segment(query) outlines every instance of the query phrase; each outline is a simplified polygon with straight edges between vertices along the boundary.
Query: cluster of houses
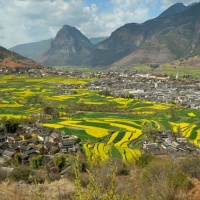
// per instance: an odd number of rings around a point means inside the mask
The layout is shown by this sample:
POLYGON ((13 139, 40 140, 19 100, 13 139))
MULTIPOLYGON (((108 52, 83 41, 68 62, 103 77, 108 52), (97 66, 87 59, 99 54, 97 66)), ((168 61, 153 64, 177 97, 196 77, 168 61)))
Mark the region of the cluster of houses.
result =
POLYGON ((115 71, 99 72, 92 72, 88 73, 82 72, 78 72, 62 71, 51 68, 46 67, 38 69, 36 68, 34 69, 18 68, 14 70, 7 67, 8 68, 1 68, 0 73, 4 74, 11 73, 26 73, 32 77, 38 77, 45 76, 50 74, 61 75, 66 77, 77 78, 99 78, 95 81, 92 81, 85 85, 75 84, 64 84, 60 86, 61 94, 70 94, 75 92, 70 89, 87 88, 93 90, 106 91, 106 94, 116 97, 133 97, 137 99, 142 99, 156 102, 173 103, 180 104, 184 106, 199 109, 200 107, 200 81, 196 79, 185 79, 179 78, 178 73, 172 78, 166 76, 164 77, 160 77, 155 75, 145 74, 140 74, 135 71, 129 71, 119 72, 115 71))
POLYGON ((178 75, 175 80, 170 80, 169 77, 163 77, 151 76, 147 74, 144 75, 140 74, 121 74, 123 73, 116 74, 115 72, 113 76, 107 77, 103 76, 96 81, 93 81, 87 84, 87 87, 92 90, 104 91, 108 94, 115 97, 132 97, 138 99, 143 99, 148 101, 169 103, 173 103, 180 104, 184 106, 199 109, 200 107, 200 80, 188 80, 186 81, 178 78, 178 75))
POLYGON ((0 163, 4 163, 14 158, 15 154, 20 153, 21 155, 22 164, 25 165, 29 164, 29 159, 35 156, 43 155, 43 163, 51 163, 51 165, 54 165, 53 160, 57 152, 58 153, 66 153, 75 152, 80 150, 79 144, 80 140, 77 136, 73 135, 66 135, 64 131, 59 132, 59 131, 52 128, 43 127, 43 126, 30 125, 25 127, 20 125, 16 133, 9 133, 5 135, 2 130, 0 133, 0 163))
POLYGON ((140 99, 155 102, 172 103, 179 104, 183 106, 193 108, 200 109, 200 81, 196 79, 182 79, 177 76, 172 79, 169 77, 160 77, 147 74, 138 74, 134 72, 128 72, 96 72, 92 73, 70 72, 63 72, 62 75, 69 77, 75 77, 90 78, 94 77, 99 78, 95 81, 91 81, 84 85, 78 84, 65 84, 59 85, 60 90, 60 94, 64 94, 69 95, 75 93, 75 89, 83 88, 87 88, 91 90, 96 90, 100 92, 104 91, 103 92, 108 95, 115 97, 122 97, 140 99))
POLYGON ((149 140, 143 141, 142 147, 143 153, 146 153, 156 155, 169 155, 174 158, 180 157, 184 157, 188 155, 189 154, 198 154, 200 153, 200 149, 190 143, 186 138, 179 136, 175 136, 173 132, 171 131, 161 131, 155 130, 153 131, 152 131, 151 135, 153 135, 155 139, 155 141, 151 141, 149 140))

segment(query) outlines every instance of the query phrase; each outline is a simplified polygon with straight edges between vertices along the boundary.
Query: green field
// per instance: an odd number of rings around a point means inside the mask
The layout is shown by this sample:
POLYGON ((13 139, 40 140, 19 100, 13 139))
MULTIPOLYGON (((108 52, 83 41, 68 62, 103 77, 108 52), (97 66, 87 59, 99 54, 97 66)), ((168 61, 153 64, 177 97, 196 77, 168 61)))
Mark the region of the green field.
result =
POLYGON ((153 74, 168 75, 173 76, 175 77, 178 70, 179 77, 182 77, 184 75, 190 75, 190 77, 196 78, 200 78, 200 73, 199 66, 179 66, 178 64, 174 63, 175 64, 167 65, 163 65, 157 68, 153 69, 148 66, 136 66, 132 67, 133 70, 137 70, 140 73, 149 74, 153 74))
POLYGON ((110 157, 116 157, 122 159, 124 163, 129 163, 133 162, 140 157, 141 153, 140 148, 141 142, 146 139, 142 131, 146 128, 154 130, 172 130, 176 133, 181 132, 182 135, 188 138, 191 143, 200 146, 200 114, 199 110, 189 109, 184 109, 175 105, 165 104, 158 104, 153 102, 149 102, 126 98, 119 98, 107 97, 100 95, 95 91, 91 91, 84 88, 84 85, 93 79, 68 78, 63 76, 51 76, 39 78, 34 78, 26 76, 0 75, 0 119, 6 118, 27 118, 31 120, 43 120, 43 125, 47 127, 53 127, 65 131, 66 134, 73 135, 77 135, 81 140, 81 146, 92 163, 97 157, 104 161, 110 157), (68 95, 60 95, 61 84, 77 84, 81 86, 79 89, 72 89, 77 93, 68 95), (59 113, 59 117, 51 120, 49 116, 45 118, 43 114, 45 106, 51 106, 59 113))

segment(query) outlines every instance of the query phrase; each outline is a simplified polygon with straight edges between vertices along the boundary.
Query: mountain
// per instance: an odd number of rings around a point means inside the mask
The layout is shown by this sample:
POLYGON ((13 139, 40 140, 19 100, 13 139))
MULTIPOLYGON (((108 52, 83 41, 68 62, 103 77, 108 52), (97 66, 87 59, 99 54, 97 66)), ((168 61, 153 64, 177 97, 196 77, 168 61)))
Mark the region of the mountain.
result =
POLYGON ((71 66, 83 65, 87 62, 87 58, 94 47, 88 38, 84 36, 81 32, 74 27, 68 26, 69 25, 64 25, 61 30, 59 30, 55 38, 51 43, 50 48, 44 53, 40 56, 38 60, 43 63, 50 66, 55 65, 73 65, 71 66))
POLYGON ((199 55, 200 53, 200 3, 191 6, 183 12, 170 15, 163 17, 158 17, 154 19, 149 20, 141 24, 132 23, 124 25, 113 32, 109 38, 98 44, 90 57, 90 61, 93 66, 107 66, 111 65, 115 67, 125 67, 130 66, 136 64, 163 63, 167 63, 185 57, 199 55))
POLYGON ((121 68, 119 67, 127 67, 138 64, 144 64, 157 63, 161 64, 184 58, 196 56, 200 55, 200 3, 195 3, 185 7, 183 4, 176 4, 172 6, 155 19, 152 19, 140 24, 136 23, 132 23, 126 24, 116 30, 106 39, 95 45, 76 28, 67 25, 63 26, 61 30, 59 30, 55 38, 51 43, 50 48, 44 53, 40 55, 38 60, 43 63, 50 66, 56 65, 67 66, 65 65, 80 66, 107 67, 121 68))
POLYGON ((96 45, 97 44, 103 41, 109 37, 96 37, 94 38, 90 38, 90 41, 91 43, 96 45))
POLYGON ((169 8, 159 15, 159 17, 164 17, 180 13, 188 9, 189 7, 190 6, 186 6, 182 3, 177 3, 173 5, 169 7, 169 8))
POLYGON ((54 39, 47 39, 49 40, 45 40, 37 42, 29 43, 25 44, 21 44, 13 47, 8 50, 10 50, 19 54, 28 58, 35 60, 37 60, 37 57, 43 53, 47 50, 49 49, 51 42, 54 39))
POLYGON ((22 56, 14 52, 10 51, 5 48, 1 46, 0 47, 0 66, 3 67, 20 67, 41 68, 45 66, 32 60, 22 56))

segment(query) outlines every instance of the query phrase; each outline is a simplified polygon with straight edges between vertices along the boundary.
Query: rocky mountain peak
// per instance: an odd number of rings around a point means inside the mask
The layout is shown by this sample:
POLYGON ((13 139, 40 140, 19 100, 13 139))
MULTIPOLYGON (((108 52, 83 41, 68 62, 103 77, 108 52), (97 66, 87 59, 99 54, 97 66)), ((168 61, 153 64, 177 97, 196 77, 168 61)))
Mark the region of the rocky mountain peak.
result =
POLYGON ((186 6, 182 3, 177 3, 173 5, 169 7, 169 8, 159 15, 159 17, 164 17, 180 13, 188 9, 189 7, 190 6, 186 6))
POLYGON ((93 46, 88 38, 85 36, 77 29, 68 25, 64 25, 58 32, 55 38, 51 43, 51 45, 48 51, 43 55, 41 57, 40 61, 48 65, 80 65, 89 54, 91 49, 93 48, 93 46))

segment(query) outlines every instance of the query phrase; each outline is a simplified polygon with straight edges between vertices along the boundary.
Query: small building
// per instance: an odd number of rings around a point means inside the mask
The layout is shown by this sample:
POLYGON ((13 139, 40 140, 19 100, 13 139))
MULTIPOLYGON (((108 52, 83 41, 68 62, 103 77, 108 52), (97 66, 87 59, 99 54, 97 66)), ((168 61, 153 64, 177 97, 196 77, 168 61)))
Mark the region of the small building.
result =
POLYGON ((187 139, 184 137, 178 137, 176 138, 177 142, 182 143, 187 143, 187 139))
POLYGON ((6 161, 9 160, 13 158, 16 152, 14 149, 9 149, 5 150, 2 154, 2 158, 6 161))
POLYGON ((61 152, 63 153, 76 152, 78 150, 79 146, 80 139, 78 138, 73 138, 75 139, 62 140, 60 144, 59 142, 60 149, 61 147, 61 152))
POLYGON ((60 137, 59 133, 55 132, 51 133, 51 135, 49 137, 49 142, 55 143, 59 143, 60 141, 60 137))

